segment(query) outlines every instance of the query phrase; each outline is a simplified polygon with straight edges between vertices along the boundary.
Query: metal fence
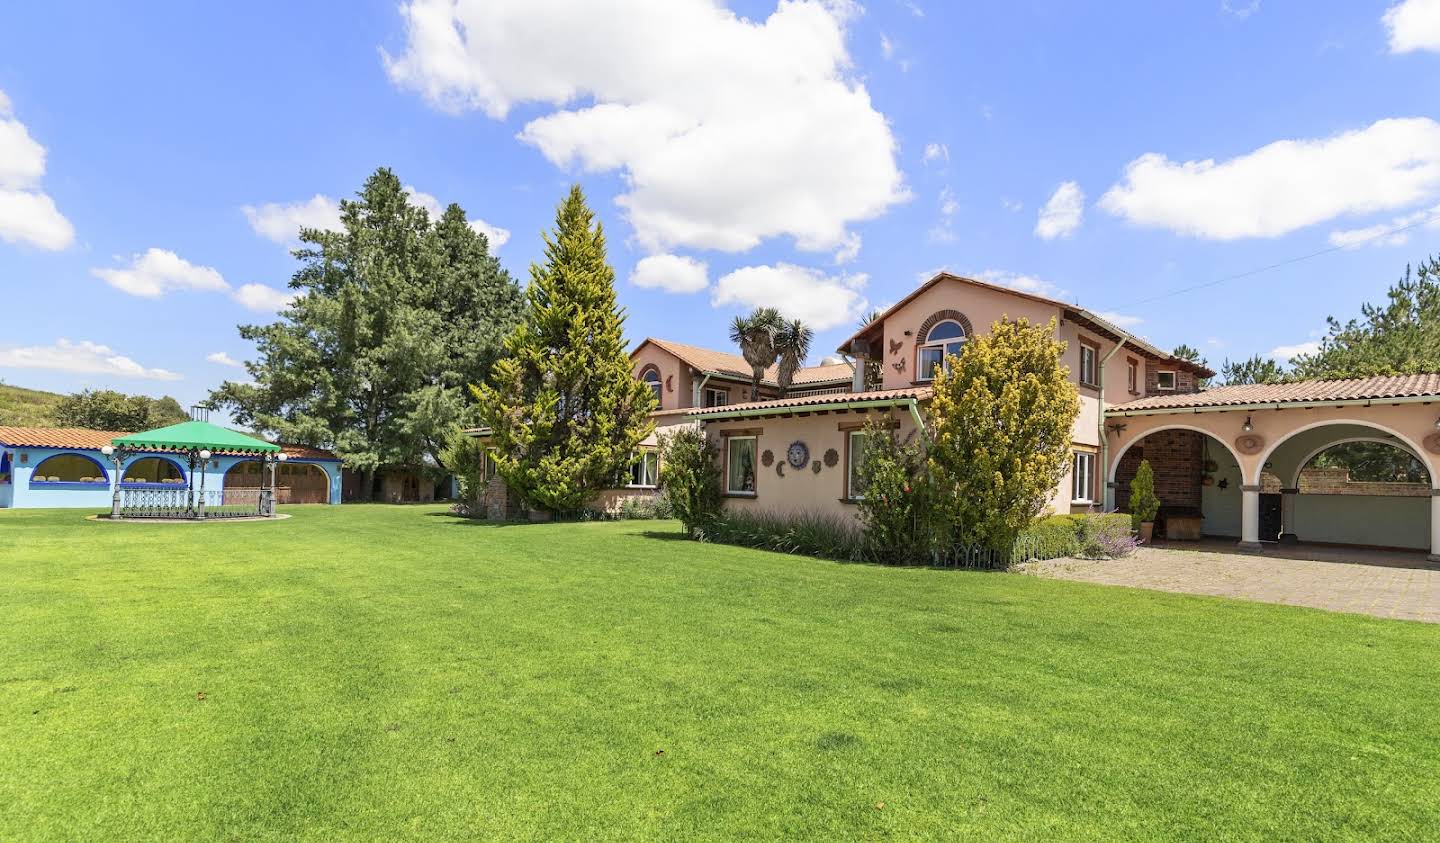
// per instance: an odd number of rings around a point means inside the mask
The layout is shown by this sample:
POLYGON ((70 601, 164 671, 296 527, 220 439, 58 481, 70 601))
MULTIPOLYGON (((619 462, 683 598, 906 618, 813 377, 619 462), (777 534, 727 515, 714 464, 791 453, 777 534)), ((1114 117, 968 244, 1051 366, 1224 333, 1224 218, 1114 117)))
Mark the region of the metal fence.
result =
POLYGON ((151 488, 123 488, 119 490, 119 514, 121 518, 208 519, 263 516, 267 514, 267 490, 255 488, 249 489, 194 490, 186 488, 161 489, 151 488))

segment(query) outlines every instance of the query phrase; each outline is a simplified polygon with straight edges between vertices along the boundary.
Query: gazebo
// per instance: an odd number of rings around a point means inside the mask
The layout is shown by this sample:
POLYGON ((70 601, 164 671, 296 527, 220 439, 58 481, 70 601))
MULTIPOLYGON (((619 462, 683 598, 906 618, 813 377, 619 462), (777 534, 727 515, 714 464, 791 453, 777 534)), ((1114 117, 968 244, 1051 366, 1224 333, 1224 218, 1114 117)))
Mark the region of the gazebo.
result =
POLYGON ((213 424, 205 420, 196 419, 177 424, 115 438, 100 451, 113 462, 111 519, 150 518, 190 520, 275 516, 275 468, 287 459, 279 446, 213 424), (190 470, 186 482, 173 488, 128 488, 121 484, 121 465, 133 452, 169 451, 186 455, 190 470), (269 471, 262 472, 261 487, 239 489, 205 488, 205 479, 212 457, 221 453, 231 455, 255 455, 269 471))

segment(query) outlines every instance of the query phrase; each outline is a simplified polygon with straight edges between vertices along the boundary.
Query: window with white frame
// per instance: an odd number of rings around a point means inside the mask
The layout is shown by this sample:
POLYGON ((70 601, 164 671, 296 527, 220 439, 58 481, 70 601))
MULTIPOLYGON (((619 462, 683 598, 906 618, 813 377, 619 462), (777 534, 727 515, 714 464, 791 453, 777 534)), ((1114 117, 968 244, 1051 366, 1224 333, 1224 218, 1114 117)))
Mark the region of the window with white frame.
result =
POLYGON ((726 493, 736 495, 754 495, 756 491, 756 457, 757 437, 752 436, 731 436, 727 438, 726 452, 726 493))
POLYGON ((1173 371, 1157 371, 1157 389, 1164 391, 1174 391, 1176 388, 1176 373, 1173 371))
POLYGON ((1138 362, 1130 359, 1127 363, 1127 380, 1128 390, 1133 394, 1138 394, 1139 390, 1139 383, 1138 362))
POLYGON ((710 387, 706 387, 704 391, 704 407, 716 407, 728 405, 729 390, 725 389, 710 387))
POLYGON ((848 432, 846 491, 845 497, 849 500, 859 500, 863 498, 863 480, 860 475, 860 469, 863 463, 868 440, 866 432, 862 430, 848 432))
POLYGON ((659 452, 654 449, 643 449, 631 466, 629 487, 636 488, 655 488, 658 484, 659 452))
POLYGON ((642 372, 641 377, 642 381, 651 389, 655 397, 657 406, 660 406, 662 402, 662 383, 659 371, 652 367, 642 372))
POLYGON ((1097 385, 1096 363, 1098 350, 1093 346, 1087 344, 1082 341, 1079 345, 1080 356, 1079 379, 1081 384, 1093 386, 1097 385))
POLYGON ((1094 503, 1095 469, 1096 454, 1087 452, 1075 452, 1073 456, 1072 477, 1073 486, 1072 491, 1072 501, 1078 503, 1094 503))
POLYGON ((944 320, 932 327, 917 348, 917 380, 932 380, 940 370, 948 371, 950 357, 959 355, 966 339, 964 330, 959 323, 953 320, 944 320))

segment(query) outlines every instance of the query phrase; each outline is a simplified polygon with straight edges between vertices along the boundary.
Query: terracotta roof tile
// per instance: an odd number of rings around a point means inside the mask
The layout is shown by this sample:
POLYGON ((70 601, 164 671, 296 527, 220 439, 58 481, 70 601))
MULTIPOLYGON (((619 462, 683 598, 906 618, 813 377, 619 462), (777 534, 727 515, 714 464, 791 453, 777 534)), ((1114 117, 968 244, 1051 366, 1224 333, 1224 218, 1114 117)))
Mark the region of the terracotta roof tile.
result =
MULTIPOLYGON (((741 355, 650 337, 641 343, 649 342, 670 353, 692 367, 701 371, 712 372, 748 382, 752 376, 751 367, 741 355)), ((854 372, 848 362, 810 367, 803 367, 796 372, 791 386, 810 384, 850 381, 854 372)), ((778 367, 771 366, 765 371, 762 384, 775 387, 778 367)))
MULTIPOLYGON (((0 444, 16 447, 38 447, 97 450, 111 443, 113 439, 129 435, 126 431, 101 431, 75 428, 9 427, 0 426, 0 444)), ((303 459, 339 459, 331 451, 307 446, 281 444, 282 451, 288 458, 303 459)), ((215 453, 222 455, 232 455, 222 450, 215 453)))
POLYGON ((914 387, 902 389, 870 391, 859 393, 826 394, 756 402, 751 402, 707 408, 695 408, 690 411, 691 417, 703 420, 710 420, 745 414, 750 411, 760 410, 815 409, 860 403, 893 404, 909 399, 924 400, 930 398, 933 392, 932 387, 914 387))
POLYGON ((1331 380, 1313 380, 1276 384, 1259 384, 1224 386, 1195 393, 1150 396, 1114 406, 1108 411, 1115 414, 1145 410, 1184 409, 1261 404, 1321 403, 1334 401, 1375 400, 1435 396, 1440 400, 1440 373, 1331 380))

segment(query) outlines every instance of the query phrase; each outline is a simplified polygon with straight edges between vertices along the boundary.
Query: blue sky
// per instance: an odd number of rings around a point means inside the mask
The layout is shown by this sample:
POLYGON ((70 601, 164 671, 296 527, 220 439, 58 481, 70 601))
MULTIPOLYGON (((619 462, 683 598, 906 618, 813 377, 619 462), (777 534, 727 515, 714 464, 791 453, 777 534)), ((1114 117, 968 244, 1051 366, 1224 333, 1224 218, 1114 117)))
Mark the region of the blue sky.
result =
POLYGON ((235 324, 271 320, 295 265, 285 246, 298 220, 322 221, 377 165, 389 166, 421 195, 462 203, 475 225, 504 240, 496 254, 522 280, 568 183, 581 183, 606 226, 629 332, 722 347, 731 315, 770 303, 819 325, 816 360, 849 334, 861 310, 894 302, 939 267, 1067 299, 1115 316, 1164 348, 1189 341, 1216 362, 1313 342, 1329 313, 1349 317, 1440 242, 1440 1, 953 2, 897 0, 714 3, 703 0, 600 0, 578 6, 552 0, 385 3, 115 4, 12 4, 0 17, 0 281, 4 294, 0 380, 61 391, 99 385, 197 401, 252 353, 235 324), (1154 296, 1339 246, 1331 253, 1186 295, 1154 296))

